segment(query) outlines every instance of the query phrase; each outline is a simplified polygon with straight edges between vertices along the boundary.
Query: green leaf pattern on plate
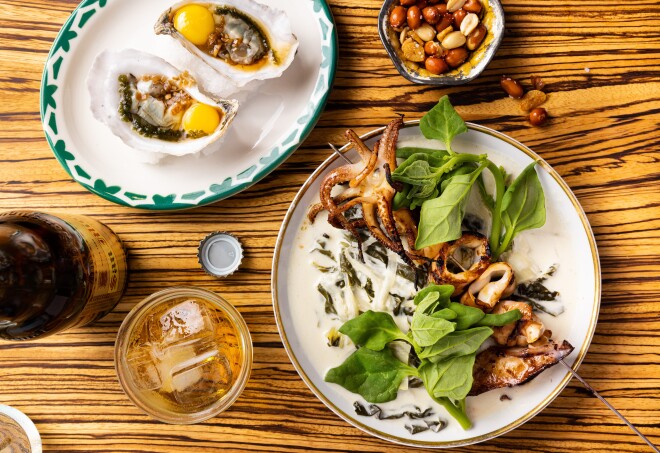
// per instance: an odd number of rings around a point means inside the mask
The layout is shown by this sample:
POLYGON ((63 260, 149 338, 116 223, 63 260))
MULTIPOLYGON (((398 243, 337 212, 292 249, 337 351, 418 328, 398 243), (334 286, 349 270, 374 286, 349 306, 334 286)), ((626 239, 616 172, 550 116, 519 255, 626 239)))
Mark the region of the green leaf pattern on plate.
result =
POLYGON ((109 0, 83 0, 65 24, 56 39, 50 53, 44 69, 41 91, 41 117, 47 140, 55 156, 69 174, 79 183, 98 195, 111 201, 128 206, 158 210, 182 209, 211 203, 228 197, 250 186, 267 175, 288 157, 309 133, 316 123, 330 91, 330 84, 334 76, 337 55, 336 44, 337 37, 330 10, 324 0, 311 0, 314 14, 320 26, 322 45, 322 62, 316 86, 307 106, 294 125, 294 130, 279 143, 274 144, 272 151, 260 159, 258 163, 247 168, 218 184, 185 193, 164 195, 154 193, 146 194, 136 193, 95 176, 79 157, 75 149, 67 146, 58 128, 58 119, 61 112, 58 108, 58 79, 62 65, 67 65, 67 55, 75 44, 83 27, 90 27, 99 11, 107 5, 109 0))

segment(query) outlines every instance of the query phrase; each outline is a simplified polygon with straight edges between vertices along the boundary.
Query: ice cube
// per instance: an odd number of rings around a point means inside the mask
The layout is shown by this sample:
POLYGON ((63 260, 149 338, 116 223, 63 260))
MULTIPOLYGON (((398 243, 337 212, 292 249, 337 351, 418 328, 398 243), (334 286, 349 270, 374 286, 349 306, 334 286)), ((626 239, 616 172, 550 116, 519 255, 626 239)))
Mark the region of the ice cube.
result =
POLYGON ((161 336, 160 341, 163 347, 175 343, 182 341, 201 333, 208 335, 212 330, 213 326, 213 322, 205 307, 193 300, 187 300, 167 310, 164 314, 160 316, 161 336))
POLYGON ((198 361, 190 366, 176 371, 172 376, 174 390, 172 395, 178 403, 190 409, 198 410, 213 403, 222 397, 232 385, 232 372, 227 359, 213 350, 210 354, 198 356, 198 361))
POLYGON ((162 380, 159 370, 158 363, 153 356, 151 346, 147 344, 142 346, 136 347, 130 350, 126 360, 134 383, 139 389, 146 390, 155 390, 161 388, 162 384, 162 380))

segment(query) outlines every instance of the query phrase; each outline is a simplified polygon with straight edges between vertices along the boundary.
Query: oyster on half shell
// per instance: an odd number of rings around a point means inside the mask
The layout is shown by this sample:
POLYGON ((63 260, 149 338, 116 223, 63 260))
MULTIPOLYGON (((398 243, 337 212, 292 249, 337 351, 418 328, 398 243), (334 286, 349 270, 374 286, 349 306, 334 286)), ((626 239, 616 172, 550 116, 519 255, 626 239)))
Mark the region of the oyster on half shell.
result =
POLYGON ((298 45, 298 41, 291 31, 290 21, 284 12, 256 2, 252 0, 219 0, 208 2, 196 2, 184 1, 176 4, 166 10, 159 18, 154 28, 156 34, 168 35, 175 39, 190 52, 202 60, 219 73, 228 78, 238 87, 242 87, 254 80, 262 80, 279 77, 292 64, 298 45))
POLYGON ((138 50, 127 49, 119 51, 105 51, 97 56, 88 75, 87 83, 91 101, 91 109, 95 118, 107 125, 110 130, 131 148, 161 155, 181 156, 199 152, 218 140, 224 135, 235 116, 239 106, 238 101, 213 98, 200 92, 194 79, 186 72, 182 72, 159 57, 138 50))

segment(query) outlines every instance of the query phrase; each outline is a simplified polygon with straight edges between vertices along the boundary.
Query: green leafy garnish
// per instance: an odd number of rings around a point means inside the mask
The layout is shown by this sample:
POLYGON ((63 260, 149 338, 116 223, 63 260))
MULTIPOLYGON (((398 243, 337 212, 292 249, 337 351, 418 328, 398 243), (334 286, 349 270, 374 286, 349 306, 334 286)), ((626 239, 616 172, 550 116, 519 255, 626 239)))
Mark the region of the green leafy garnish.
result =
POLYGON ((442 318, 437 318, 429 315, 421 314, 416 311, 413 317, 411 325, 412 338, 417 345, 421 347, 430 346, 434 344, 447 334, 453 332, 455 329, 455 323, 442 318))
POLYGON ((363 313, 357 317, 344 323, 339 330, 342 334, 346 335, 358 346, 362 346, 375 351, 381 351, 390 341, 401 340, 408 341, 408 338, 398 327, 390 314, 382 312, 375 312, 370 310, 363 313))
POLYGON ((455 400, 461 400, 466 398, 472 386, 473 380, 473 369, 476 353, 470 353, 472 354, 453 357, 436 363, 428 361, 423 361, 417 372, 424 383, 427 390, 431 395, 437 398, 445 397, 455 400))
POLYGON ((404 378, 418 375, 418 370, 398 360, 389 348, 378 351, 373 351, 364 347, 357 350, 339 366, 328 371, 325 377, 325 381, 338 384, 350 391, 359 394, 367 401, 373 403, 382 403, 396 399, 400 385, 404 378))
POLYGON ((493 330, 487 327, 477 327, 471 329, 453 332, 447 335, 430 347, 426 348, 418 355, 420 359, 428 359, 432 362, 439 362, 446 359, 475 353, 484 341, 492 335, 493 330))
POLYGON ((496 257, 508 249, 514 236, 522 231, 542 227, 546 220, 545 199, 543 189, 535 169, 536 161, 527 167, 522 172, 507 189, 502 201, 501 210, 502 223, 506 230, 505 236, 495 253, 496 257))
POLYGON ((478 326, 482 326, 499 327, 518 321, 522 316, 521 312, 517 309, 516 309, 500 314, 487 314, 479 321, 474 325, 478 326))
POLYGON ((467 132, 467 127, 464 121, 450 103, 448 96, 443 96, 439 101, 437 105, 430 110, 420 121, 420 129, 423 135, 428 139, 437 139, 443 142, 450 154, 454 154, 451 148, 451 143, 456 135, 467 132))
POLYGON ((460 174, 452 177, 442 194, 438 198, 424 202, 422 206, 418 228, 418 234, 415 246, 417 250, 433 245, 458 239, 462 234, 462 222, 465 212, 469 193, 473 185, 487 164, 483 163, 470 174, 460 174))
POLYGON ((475 324, 481 320, 485 315, 485 314, 481 309, 474 307, 467 306, 460 303, 451 302, 448 307, 457 313, 457 317, 456 321, 457 325, 457 330, 462 330, 467 329, 475 324))

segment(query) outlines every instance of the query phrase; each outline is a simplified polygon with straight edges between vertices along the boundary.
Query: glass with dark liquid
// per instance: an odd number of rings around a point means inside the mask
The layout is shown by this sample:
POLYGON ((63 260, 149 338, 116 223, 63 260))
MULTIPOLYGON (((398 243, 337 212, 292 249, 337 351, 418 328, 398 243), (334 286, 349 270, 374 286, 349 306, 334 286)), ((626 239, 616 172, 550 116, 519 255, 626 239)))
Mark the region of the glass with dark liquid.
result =
POLYGON ((127 280, 127 268, 126 255, 120 240, 108 227, 90 218, 76 215, 57 215, 27 211, 14 211, 0 214, 0 340, 25 340, 41 338, 66 329, 83 326, 92 323, 112 310, 124 293, 127 280))
POLYGON ((249 332, 243 319, 233 306, 215 294, 204 290, 187 287, 179 287, 164 290, 154 294, 137 305, 129 314, 119 330, 115 350, 115 362, 119 380, 128 397, 142 410, 161 421, 177 424, 191 424, 211 418, 229 407, 238 397, 247 383, 252 363, 252 346, 249 332))

